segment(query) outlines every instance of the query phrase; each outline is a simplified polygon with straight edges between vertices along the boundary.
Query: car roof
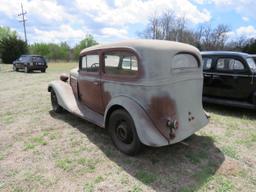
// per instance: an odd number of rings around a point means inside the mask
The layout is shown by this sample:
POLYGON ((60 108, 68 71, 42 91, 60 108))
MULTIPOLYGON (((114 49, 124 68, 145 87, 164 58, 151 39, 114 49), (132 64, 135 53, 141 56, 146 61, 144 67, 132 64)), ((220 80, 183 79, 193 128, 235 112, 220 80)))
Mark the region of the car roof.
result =
POLYGON ((37 57, 44 57, 40 55, 31 55, 27 54, 29 55, 22 55, 20 56, 24 56, 37 57))
POLYGON ((247 58, 247 57, 251 57, 254 56, 246 53, 241 52, 225 51, 202 51, 201 54, 202 56, 207 55, 220 55, 235 56, 239 56, 247 58))
POLYGON ((170 50, 168 51, 176 50, 174 51, 180 50, 184 50, 193 52, 197 52, 198 50, 194 47, 190 45, 182 43, 170 41, 163 40, 159 40, 139 39, 135 39, 133 40, 129 40, 112 43, 97 45, 82 50, 80 54, 82 54, 86 52, 95 50, 99 49, 118 48, 130 48, 136 50, 170 50))
MULTIPOLYGON (((111 43, 103 45, 98 45, 85 49, 79 54, 84 56, 87 52, 101 50, 107 49, 105 50, 118 49, 117 50, 127 49, 125 48, 132 50, 137 53, 140 61, 140 68, 143 74, 140 79, 148 80, 152 81, 153 80, 164 78, 169 78, 172 64, 173 60, 174 62, 174 57, 178 54, 187 54, 192 55, 201 62, 201 57, 200 53, 198 49, 192 46, 187 44, 170 41, 158 40, 149 40, 139 39, 135 40, 128 40, 115 43, 111 43)), ((188 73, 192 73, 189 70, 188 73)))

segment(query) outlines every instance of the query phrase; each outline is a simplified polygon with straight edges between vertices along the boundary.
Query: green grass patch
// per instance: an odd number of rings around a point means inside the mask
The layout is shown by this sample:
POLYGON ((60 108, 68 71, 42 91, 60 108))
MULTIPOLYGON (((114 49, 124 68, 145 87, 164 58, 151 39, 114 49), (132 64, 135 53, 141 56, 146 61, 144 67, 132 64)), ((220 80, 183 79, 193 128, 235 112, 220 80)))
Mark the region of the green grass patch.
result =
POLYGON ((99 160, 95 159, 81 158, 77 160, 77 163, 83 166, 83 169, 81 169, 87 172, 94 172, 96 168, 96 166, 98 162, 98 161, 99 160))
POLYGON ((72 169, 73 167, 73 165, 72 160, 68 159, 60 159, 62 160, 57 160, 56 164, 57 166, 58 167, 66 171, 68 171, 72 169))
POLYGON ((84 186, 83 190, 85 191, 83 192, 93 192, 94 190, 94 184, 92 183, 86 183, 84 186))
POLYGON ((138 185, 134 185, 136 186, 133 186, 131 190, 128 192, 143 192, 143 191, 138 185))
POLYGON ((135 175, 135 177, 141 181, 142 182, 146 184, 150 184, 154 182, 155 180, 156 182, 157 177, 156 175, 147 171, 143 170, 139 170, 135 175))
POLYGON ((95 183, 99 183, 105 180, 104 179, 102 176, 97 176, 95 180, 95 183))
POLYGON ((218 187, 216 191, 219 192, 230 192, 234 191, 234 186, 232 182, 226 178, 225 177, 221 177, 217 179, 218 183, 218 187))
POLYGON ((3 123, 9 125, 7 124, 11 124, 14 123, 15 117, 14 119, 14 114, 12 112, 8 112, 2 115, 2 120, 1 120, 3 123))
POLYGON ((37 146, 42 145, 47 145, 47 142, 45 141, 43 136, 38 136, 30 138, 29 142, 26 142, 25 145, 24 150, 29 150, 33 149, 37 146))
POLYGON ((191 163, 196 164, 200 163, 203 160, 207 159, 208 155, 206 151, 200 150, 195 151, 195 150, 193 151, 189 151, 189 152, 185 154, 185 156, 191 163))
POLYGON ((34 144, 43 145, 47 145, 47 143, 44 139, 43 136, 38 136, 40 137, 34 137, 32 138, 32 142, 36 143, 34 144))
POLYGON ((30 150, 35 148, 37 146, 35 144, 31 143, 25 143, 25 147, 24 150, 30 150))
POLYGON ((239 159, 239 156, 237 152, 234 147, 229 146, 226 146, 222 147, 222 150, 224 154, 234 159, 239 159))
POLYGON ((4 159, 4 156, 1 152, 0 155, 0 161, 4 159))

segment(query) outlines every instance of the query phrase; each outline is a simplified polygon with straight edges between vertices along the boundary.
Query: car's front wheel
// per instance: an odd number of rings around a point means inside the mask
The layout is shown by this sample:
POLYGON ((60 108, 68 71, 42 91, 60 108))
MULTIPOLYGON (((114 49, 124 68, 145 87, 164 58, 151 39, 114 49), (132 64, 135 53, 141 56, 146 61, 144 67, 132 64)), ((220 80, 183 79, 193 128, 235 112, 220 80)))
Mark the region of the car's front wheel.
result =
POLYGON ((127 111, 123 110, 115 110, 111 115, 109 120, 108 129, 109 132, 112 140, 115 146, 122 152, 128 155, 135 155, 139 153, 143 145, 140 141, 138 137, 134 122, 132 118, 127 111))
POLYGON ((63 108, 59 105, 57 97, 55 92, 52 88, 51 93, 51 101, 52 107, 54 112, 59 113, 63 112, 63 108))

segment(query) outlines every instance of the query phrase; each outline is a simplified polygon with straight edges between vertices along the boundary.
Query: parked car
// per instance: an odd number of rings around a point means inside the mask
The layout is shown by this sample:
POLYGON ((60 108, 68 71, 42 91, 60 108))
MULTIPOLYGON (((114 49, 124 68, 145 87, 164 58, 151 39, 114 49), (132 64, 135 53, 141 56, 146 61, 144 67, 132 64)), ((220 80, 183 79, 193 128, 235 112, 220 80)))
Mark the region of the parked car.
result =
POLYGON ((60 112, 64 109, 81 117, 99 126, 108 130, 115 146, 121 151, 129 155, 134 155, 139 152, 143 145, 152 146, 163 146, 179 142, 190 136, 195 132, 207 124, 208 120, 202 106, 202 98, 203 78, 200 52, 195 48, 189 45, 169 41, 147 40, 133 40, 110 44, 94 46, 86 49, 81 52, 80 57, 79 68, 71 71, 70 76, 66 75, 61 75, 60 80, 54 81, 49 84, 48 90, 51 94, 52 107, 55 112, 60 112))
POLYGON ((256 71, 255 56, 244 53, 237 52, 216 51, 212 52, 202 52, 203 62, 204 79, 203 100, 207 102, 218 104, 228 105, 238 107, 256 109, 256 71))
POLYGON ((35 70, 39 70, 44 73, 45 71, 46 73, 47 66, 48 68, 47 63, 44 57, 39 55, 21 55, 18 59, 13 62, 13 70, 16 71, 20 71, 18 70, 22 69, 27 73, 28 73, 35 70))

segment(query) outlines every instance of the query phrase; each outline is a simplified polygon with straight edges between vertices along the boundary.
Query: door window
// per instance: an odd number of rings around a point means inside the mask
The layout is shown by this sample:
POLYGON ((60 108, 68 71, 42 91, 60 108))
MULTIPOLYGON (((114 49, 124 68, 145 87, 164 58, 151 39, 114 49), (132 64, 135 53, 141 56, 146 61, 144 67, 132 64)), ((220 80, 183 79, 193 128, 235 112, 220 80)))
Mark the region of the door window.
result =
POLYGON ((99 55, 95 54, 93 55, 87 55, 82 57, 81 62, 81 66, 82 70, 89 72, 98 72, 99 70, 99 55))
POLYGON ((256 62, 255 64, 256 59, 254 58, 255 59, 249 58, 247 58, 247 62, 249 66, 253 73, 254 72, 255 74, 256 70, 256 62))
POLYGON ((124 75, 133 76, 137 74, 138 70, 138 62, 136 56, 128 52, 109 52, 104 55, 104 59, 105 67, 104 71, 106 74, 117 75, 124 75))
POLYGON ((230 58, 220 58, 222 59, 218 59, 217 64, 217 70, 224 71, 240 71, 245 69, 245 68, 242 62, 236 59, 230 58))
POLYGON ((212 63, 213 59, 211 58, 203 58, 203 68, 204 70, 208 70, 211 69, 212 65, 212 63))

